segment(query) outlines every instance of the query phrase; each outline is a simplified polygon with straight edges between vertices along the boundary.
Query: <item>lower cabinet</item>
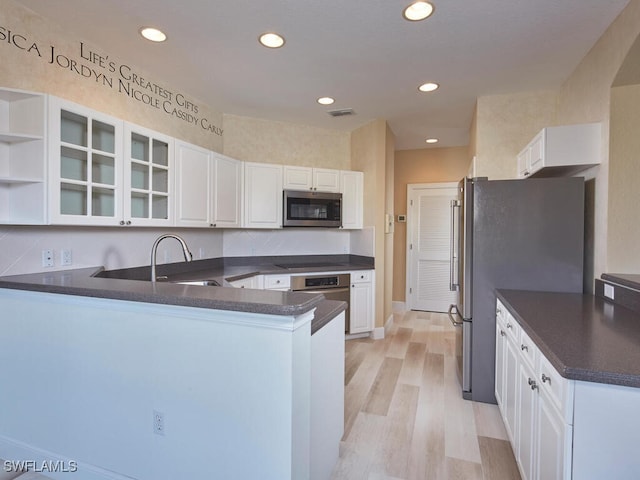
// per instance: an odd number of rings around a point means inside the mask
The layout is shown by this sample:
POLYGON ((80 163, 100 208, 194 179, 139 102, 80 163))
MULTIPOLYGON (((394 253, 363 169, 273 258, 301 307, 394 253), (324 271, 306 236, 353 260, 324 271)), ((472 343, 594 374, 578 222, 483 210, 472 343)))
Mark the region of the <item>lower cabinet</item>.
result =
POLYGON ((374 300, 373 296, 374 288, 374 271, 359 271, 351 273, 350 310, 350 318, 349 333, 354 334, 372 331, 374 326, 374 300))
POLYGON ((498 299, 496 322, 496 398, 510 441, 523 480, 542 480, 571 479, 574 381, 565 379, 556 371, 498 299))

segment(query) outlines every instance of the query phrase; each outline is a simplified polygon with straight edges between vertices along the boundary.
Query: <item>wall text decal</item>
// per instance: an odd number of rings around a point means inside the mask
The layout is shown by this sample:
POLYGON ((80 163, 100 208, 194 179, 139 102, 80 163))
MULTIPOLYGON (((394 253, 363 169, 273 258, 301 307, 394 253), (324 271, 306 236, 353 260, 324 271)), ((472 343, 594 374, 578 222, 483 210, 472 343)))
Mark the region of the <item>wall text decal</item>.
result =
POLYGON ((51 45, 44 49, 35 41, 24 34, 15 32, 8 28, 0 26, 0 42, 23 51, 27 54, 36 55, 51 65, 124 95, 133 100, 183 121, 191 125, 197 126, 210 133, 222 137, 223 129, 217 126, 205 117, 198 115, 200 109, 198 105, 184 94, 170 90, 159 84, 146 78, 129 65, 112 60, 109 55, 105 55, 93 50, 81 41, 79 45, 78 57, 59 51, 56 46, 51 45))

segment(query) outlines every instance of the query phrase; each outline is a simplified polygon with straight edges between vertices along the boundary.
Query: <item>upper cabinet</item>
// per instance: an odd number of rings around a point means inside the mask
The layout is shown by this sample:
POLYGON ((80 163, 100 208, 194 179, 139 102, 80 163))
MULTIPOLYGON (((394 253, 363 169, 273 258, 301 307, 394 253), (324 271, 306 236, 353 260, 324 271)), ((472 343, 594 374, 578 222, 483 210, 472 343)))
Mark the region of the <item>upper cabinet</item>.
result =
POLYGON ((212 209, 214 227, 231 228, 236 228, 241 226, 242 201, 243 162, 234 159, 214 152, 213 155, 213 175, 214 191, 212 209))
POLYGON ((0 88, 0 224, 45 224, 46 218, 46 96, 41 94, 0 88))
POLYGON ((279 165, 245 162, 244 167, 244 215, 243 226, 247 228, 263 228, 276 229, 282 227, 283 207, 283 167, 279 165))
POLYGON ((162 226, 173 225, 173 139, 167 136, 55 97, 50 97, 49 108, 49 221, 53 224, 144 226, 162 226))
POLYGON ((342 227, 345 229, 363 229, 363 182, 364 176, 363 172, 353 171, 340 171, 340 191, 342 194, 342 227))
POLYGON ((117 119, 55 97, 50 97, 49 110, 49 204, 50 222, 56 224, 115 225, 124 222, 123 195, 123 151, 122 146, 123 122, 117 119))
POLYGON ((560 176, 573 174, 601 163, 601 123, 596 123, 550 127, 542 129, 517 156, 517 168, 518 178, 560 176))
POLYGON ((286 190, 309 190, 327 192, 340 192, 340 171, 333 169, 314 168, 294 166, 284 166, 283 175, 283 188, 286 190))
POLYGON ((124 185, 124 225, 149 226, 173 225, 174 185, 173 177, 174 171, 174 142, 173 138, 133 125, 125 124, 125 161, 124 170, 125 174, 124 185))

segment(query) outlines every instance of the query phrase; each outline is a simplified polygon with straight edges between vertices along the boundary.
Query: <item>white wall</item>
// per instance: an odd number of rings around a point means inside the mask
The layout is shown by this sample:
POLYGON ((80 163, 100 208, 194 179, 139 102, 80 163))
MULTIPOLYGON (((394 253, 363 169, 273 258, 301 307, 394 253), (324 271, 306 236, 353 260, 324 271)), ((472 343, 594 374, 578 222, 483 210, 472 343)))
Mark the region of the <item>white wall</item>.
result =
MULTIPOLYGON (((156 238, 163 233, 172 232, 179 234, 185 239, 195 259, 206 258, 214 258, 222 256, 222 234, 219 230, 197 229, 178 229, 104 228, 54 227, 24 227, 6 226, 0 228, 0 275, 9 275, 44 271, 41 260, 43 249, 54 249, 55 265, 51 270, 99 266, 103 266, 107 269, 114 269, 149 265, 151 248, 156 238), (72 267, 60 266, 60 249, 72 249, 72 267)), ((171 239, 166 239, 160 245, 158 251, 158 264, 182 261, 183 257, 179 243, 171 239)))

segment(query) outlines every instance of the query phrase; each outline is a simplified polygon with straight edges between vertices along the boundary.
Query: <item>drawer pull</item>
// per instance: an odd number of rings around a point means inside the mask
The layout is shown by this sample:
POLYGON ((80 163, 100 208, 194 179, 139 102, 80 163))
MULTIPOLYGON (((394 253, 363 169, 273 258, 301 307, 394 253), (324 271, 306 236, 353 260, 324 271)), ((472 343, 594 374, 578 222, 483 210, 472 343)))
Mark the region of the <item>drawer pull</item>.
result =
POLYGON ((521 346, 521 350, 523 351, 527 351, 528 353, 528 346, 527 346, 523 344, 521 346))
POLYGON ((506 327, 508 328, 506 329, 511 329, 513 328, 511 323, 507 323, 506 327))
POLYGON ((505 336, 507 334, 502 330, 500 330, 500 334, 501 336, 505 336))
POLYGON ((549 382, 547 383, 551 384, 551 378, 547 376, 543 373, 541 377, 543 383, 549 382))
POLYGON ((538 386, 536 382, 536 381, 530 378, 528 378, 528 383, 531 388, 531 390, 535 390, 539 387, 538 386))

